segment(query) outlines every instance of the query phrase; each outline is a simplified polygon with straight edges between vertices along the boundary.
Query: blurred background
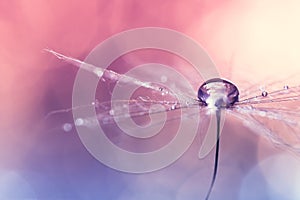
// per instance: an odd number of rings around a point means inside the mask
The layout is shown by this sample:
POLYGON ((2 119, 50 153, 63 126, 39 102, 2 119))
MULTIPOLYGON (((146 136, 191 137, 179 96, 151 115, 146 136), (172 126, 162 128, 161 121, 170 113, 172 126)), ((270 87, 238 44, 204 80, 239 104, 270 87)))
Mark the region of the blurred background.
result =
MULTIPOLYGON (((157 1, 117 0, 106 1, 102 0, 63 0, 30 1, 16 0, 7 1, 0 0, 0 138, 0 199, 142 199, 203 199, 209 186, 213 164, 213 155, 201 160, 196 157, 201 141, 196 141, 185 155, 174 164, 162 170, 147 174, 137 175, 122 173, 106 167, 91 156, 82 144, 76 132, 63 132, 60 126, 73 118, 71 112, 56 116, 50 120, 44 119, 48 112, 71 107, 73 82, 78 69, 62 62, 42 49, 49 48, 70 56, 82 59, 98 44, 112 35, 129 29, 150 26, 169 28, 179 31, 193 38, 203 46, 215 63, 221 75, 231 80, 239 86, 257 86, 266 80, 281 80, 293 74, 299 73, 300 25, 298 9, 300 2, 296 0, 281 1, 267 0, 191 0, 187 2, 174 0, 157 1)), ((284 154, 246 128, 237 120, 232 119, 226 124, 223 132, 219 174, 210 199, 299 199, 300 164, 294 157, 284 154)), ((188 72, 188 68, 180 69, 188 72)))

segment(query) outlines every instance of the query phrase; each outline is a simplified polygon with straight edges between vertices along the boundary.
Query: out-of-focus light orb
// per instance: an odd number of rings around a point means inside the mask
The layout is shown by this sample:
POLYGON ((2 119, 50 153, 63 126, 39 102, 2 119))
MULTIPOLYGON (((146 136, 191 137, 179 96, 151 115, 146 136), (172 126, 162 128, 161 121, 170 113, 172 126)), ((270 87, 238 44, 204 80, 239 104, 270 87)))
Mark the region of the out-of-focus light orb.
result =
POLYGON ((240 192, 240 200, 253 200, 251 199, 260 200, 270 199, 275 200, 300 200, 300 160, 293 156, 289 154, 279 154, 262 161, 252 169, 244 179, 240 192))
POLYGON ((28 182, 19 174, 17 172, 11 171, 0 171, 0 199, 26 199, 35 200, 36 198, 35 192, 28 182))

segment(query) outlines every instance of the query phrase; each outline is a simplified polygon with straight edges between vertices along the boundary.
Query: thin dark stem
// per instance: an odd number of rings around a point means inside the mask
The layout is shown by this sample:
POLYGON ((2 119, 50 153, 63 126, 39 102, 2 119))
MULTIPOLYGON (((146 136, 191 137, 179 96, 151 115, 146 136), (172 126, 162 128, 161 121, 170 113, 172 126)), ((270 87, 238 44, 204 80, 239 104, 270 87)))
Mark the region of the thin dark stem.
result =
POLYGON ((216 112, 217 124, 217 138, 215 151, 215 155, 214 168, 212 180, 208 191, 206 196, 205 200, 208 200, 213 188, 216 178, 218 166, 219 154, 219 150, 220 142, 219 138, 220 134, 220 123, 221 111, 219 108, 216 112))

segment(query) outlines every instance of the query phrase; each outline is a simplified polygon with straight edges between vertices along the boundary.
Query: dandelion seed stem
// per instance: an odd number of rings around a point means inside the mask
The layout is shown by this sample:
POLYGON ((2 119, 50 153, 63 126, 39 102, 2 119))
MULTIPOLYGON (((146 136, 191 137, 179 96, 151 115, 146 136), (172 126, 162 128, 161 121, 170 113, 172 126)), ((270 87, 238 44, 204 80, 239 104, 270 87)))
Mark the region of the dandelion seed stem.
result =
POLYGON ((219 141, 220 133, 220 124, 221 114, 221 110, 219 107, 216 111, 217 125, 217 138, 215 151, 215 155, 214 168, 212 180, 208 191, 206 196, 205 200, 208 200, 212 191, 213 187, 214 186, 217 174, 218 167, 219 153, 220 139, 219 141))

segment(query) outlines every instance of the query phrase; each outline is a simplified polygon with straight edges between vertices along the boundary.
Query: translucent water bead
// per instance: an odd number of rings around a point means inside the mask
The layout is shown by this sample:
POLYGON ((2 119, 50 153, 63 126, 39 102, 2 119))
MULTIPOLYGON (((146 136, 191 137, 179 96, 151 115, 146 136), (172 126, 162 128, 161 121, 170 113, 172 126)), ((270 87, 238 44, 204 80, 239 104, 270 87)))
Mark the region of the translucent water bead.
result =
POLYGON ((199 101, 210 108, 228 108, 234 105, 238 100, 239 96, 239 92, 237 87, 232 83, 226 80, 219 78, 213 78, 203 83, 200 87, 198 91, 198 97, 199 101))

